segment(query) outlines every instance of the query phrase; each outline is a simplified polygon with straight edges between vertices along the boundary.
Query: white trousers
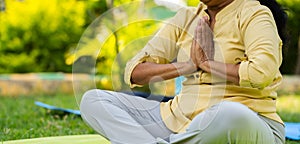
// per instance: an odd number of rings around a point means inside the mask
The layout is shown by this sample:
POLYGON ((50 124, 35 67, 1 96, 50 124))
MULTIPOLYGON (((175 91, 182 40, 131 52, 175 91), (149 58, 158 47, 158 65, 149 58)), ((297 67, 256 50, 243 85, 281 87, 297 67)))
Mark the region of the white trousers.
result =
POLYGON ((188 144, 268 144, 284 144, 284 127, 279 123, 259 115, 254 112, 247 107, 239 103, 225 101, 211 107, 196 116, 192 121, 185 133, 176 134, 168 129, 162 120, 160 113, 160 102, 149 100, 143 98, 137 97, 122 93, 102 90, 90 90, 83 95, 80 106, 81 116, 85 122, 101 135, 109 139, 112 144, 153 144, 157 143, 188 144))

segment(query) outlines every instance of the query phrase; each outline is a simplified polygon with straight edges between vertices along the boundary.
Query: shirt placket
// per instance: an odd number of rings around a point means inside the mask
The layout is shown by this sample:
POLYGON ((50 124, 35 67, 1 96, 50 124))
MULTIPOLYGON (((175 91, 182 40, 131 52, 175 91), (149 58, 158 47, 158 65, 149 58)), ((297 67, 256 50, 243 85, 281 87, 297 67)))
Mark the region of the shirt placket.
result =
POLYGON ((203 79, 201 78, 203 73, 203 71, 199 71, 193 74, 193 76, 195 81, 201 84, 202 82, 203 84, 203 79))

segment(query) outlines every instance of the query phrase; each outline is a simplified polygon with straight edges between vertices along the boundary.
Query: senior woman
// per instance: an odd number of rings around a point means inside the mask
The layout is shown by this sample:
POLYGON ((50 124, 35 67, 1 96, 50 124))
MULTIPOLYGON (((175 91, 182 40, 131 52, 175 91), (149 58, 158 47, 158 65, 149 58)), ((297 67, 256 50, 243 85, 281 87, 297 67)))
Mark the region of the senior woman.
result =
POLYGON ((266 0, 270 5, 270 9, 261 5, 264 1, 248 0, 202 0, 197 8, 187 8, 179 10, 175 16, 165 24, 140 52, 127 63, 125 71, 125 80, 131 87, 143 85, 152 82, 170 79, 180 76, 185 76, 186 80, 182 83, 183 87, 181 93, 168 102, 157 102, 112 91, 98 90, 91 90, 85 93, 82 99, 80 107, 83 119, 95 130, 113 143, 128 144, 165 143, 225 144, 229 143, 250 144, 283 144, 285 140, 283 122, 276 112, 276 90, 282 79, 279 69, 282 59, 281 49, 282 41, 278 33, 277 26, 281 35, 281 29, 285 21, 275 22, 271 10, 276 10, 280 13, 274 13, 275 20, 285 16, 275 0, 266 0))

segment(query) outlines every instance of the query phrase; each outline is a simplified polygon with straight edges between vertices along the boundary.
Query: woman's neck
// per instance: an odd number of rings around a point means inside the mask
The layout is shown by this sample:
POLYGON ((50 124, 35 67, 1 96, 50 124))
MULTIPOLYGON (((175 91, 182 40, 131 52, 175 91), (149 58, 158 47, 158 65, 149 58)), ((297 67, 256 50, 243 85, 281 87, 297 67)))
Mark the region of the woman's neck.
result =
POLYGON ((219 11, 221 11, 221 10, 232 2, 234 1, 232 0, 226 0, 221 3, 217 5, 213 6, 208 6, 207 11, 208 9, 208 13, 211 19, 215 19, 216 16, 219 11))
POLYGON ((213 6, 209 6, 207 7, 207 11, 210 17, 210 21, 209 23, 210 27, 213 31, 214 27, 214 25, 216 21, 215 18, 218 12, 221 11, 221 10, 232 2, 234 1, 232 0, 226 0, 221 3, 217 5, 213 6))

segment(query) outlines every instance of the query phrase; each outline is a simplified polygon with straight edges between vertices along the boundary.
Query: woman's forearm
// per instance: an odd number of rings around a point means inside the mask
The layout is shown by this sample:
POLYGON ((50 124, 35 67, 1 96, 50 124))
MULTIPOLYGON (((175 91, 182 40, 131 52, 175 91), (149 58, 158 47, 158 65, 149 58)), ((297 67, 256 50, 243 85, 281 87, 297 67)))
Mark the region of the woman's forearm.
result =
POLYGON ((239 68, 239 64, 227 64, 215 61, 207 61, 202 64, 201 69, 209 73, 211 73, 218 76, 226 79, 231 82, 238 85, 239 83, 239 74, 238 72, 239 68))
POLYGON ((195 65, 191 62, 190 61, 188 62, 178 62, 170 64, 159 64, 148 62, 138 64, 133 71, 131 77, 131 82, 135 84, 139 84, 142 85, 147 84, 151 82, 156 82, 171 79, 177 77, 181 75, 188 74, 195 72, 197 69, 195 65))

